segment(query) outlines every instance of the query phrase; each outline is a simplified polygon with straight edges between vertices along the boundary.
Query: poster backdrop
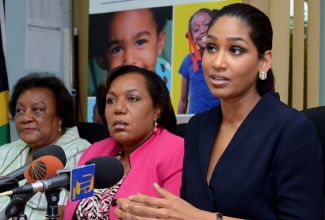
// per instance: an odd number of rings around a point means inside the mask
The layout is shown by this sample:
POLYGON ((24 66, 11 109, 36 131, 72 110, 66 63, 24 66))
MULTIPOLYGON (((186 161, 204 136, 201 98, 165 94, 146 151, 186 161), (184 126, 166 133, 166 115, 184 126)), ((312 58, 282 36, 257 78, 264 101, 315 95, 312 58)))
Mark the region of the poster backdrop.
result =
MULTIPOLYGON (((189 20, 194 13, 201 9, 206 12, 221 8, 226 5, 234 3, 241 2, 241 0, 217 0, 211 1, 207 0, 203 2, 199 0, 166 0, 162 1, 144 0, 91 0, 89 3, 89 36, 88 91, 88 121, 92 123, 94 116, 95 92, 97 87, 104 78, 108 70, 127 63, 147 68, 158 73, 165 82, 170 92, 174 109, 177 114, 179 111, 179 103, 181 95, 182 79, 184 75, 179 73, 182 63, 186 62, 190 64, 195 61, 189 55, 193 50, 190 51, 189 39, 186 34, 189 30, 189 20)), ((188 75, 188 82, 198 75, 199 69, 188 75)), ((201 80, 194 81, 202 92, 204 89, 201 80)), ((195 111, 188 103, 186 114, 195 111)), ((207 94, 202 97, 208 100, 211 94, 207 94)), ((189 98, 191 100, 191 91, 188 92, 189 98)), ((193 97, 199 93, 192 92, 193 97)), ((196 70, 192 66, 187 69, 196 70)), ((195 34, 192 33, 193 38, 195 41, 195 34)), ((205 15, 201 13, 203 20, 205 15)), ((197 31, 193 27, 192 32, 197 31)), ((212 100, 210 102, 214 103, 216 101, 212 100)), ((199 47, 200 43, 195 46, 199 47)))

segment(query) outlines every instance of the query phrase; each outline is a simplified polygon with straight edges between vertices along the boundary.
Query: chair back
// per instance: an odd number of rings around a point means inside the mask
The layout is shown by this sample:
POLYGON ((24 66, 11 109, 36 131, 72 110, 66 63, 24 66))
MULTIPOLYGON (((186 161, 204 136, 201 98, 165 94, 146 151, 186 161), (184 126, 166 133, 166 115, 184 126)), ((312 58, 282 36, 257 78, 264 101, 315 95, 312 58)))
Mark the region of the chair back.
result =
MULTIPOLYGON (((307 118, 311 120, 314 125, 316 129, 316 131, 321 143, 323 151, 323 164, 324 178, 325 180, 325 106, 318 106, 320 107, 316 107, 307 109, 301 111, 307 118)), ((325 196, 325 182, 324 180, 323 191, 323 195, 325 196)))
POLYGON ((187 123, 180 123, 182 124, 177 124, 175 128, 173 129, 171 133, 172 133, 179 136, 184 138, 185 136, 186 131, 187 127, 187 123))
POLYGON ((98 123, 88 122, 77 122, 76 125, 78 129, 79 135, 81 138, 85 139, 90 143, 98 142, 99 141, 109 137, 109 131, 106 125, 98 123))

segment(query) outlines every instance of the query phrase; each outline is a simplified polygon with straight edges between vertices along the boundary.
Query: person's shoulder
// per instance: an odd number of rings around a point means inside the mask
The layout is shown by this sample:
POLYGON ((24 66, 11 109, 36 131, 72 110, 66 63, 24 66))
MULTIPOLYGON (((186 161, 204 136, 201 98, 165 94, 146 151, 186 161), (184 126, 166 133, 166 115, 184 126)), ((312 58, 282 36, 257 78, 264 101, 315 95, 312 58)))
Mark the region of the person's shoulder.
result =
POLYGON ((261 114, 267 114, 267 118, 269 119, 269 122, 275 123, 279 127, 285 127, 287 132, 302 133, 307 132, 307 133, 311 132, 310 135, 314 133, 314 127, 313 123, 300 112, 296 109, 280 101, 278 93, 270 93, 265 95, 266 97, 263 96, 263 100, 264 99, 270 103, 268 105, 264 106, 265 110, 261 109, 262 110, 261 114))
POLYGON ((179 149, 183 149, 184 145, 184 138, 174 134, 163 128, 157 132, 159 132, 161 133, 156 136, 160 139, 156 139, 158 144, 156 146, 157 148, 161 148, 162 144, 166 149, 174 149, 172 150, 179 149))
POLYGON ((7 143, 0 146, 0 150, 2 151, 2 150, 10 148, 14 145, 15 145, 15 143, 16 141, 8 143, 7 143))
POLYGON ((191 56, 192 54, 194 57, 194 53, 190 54, 186 54, 183 60, 187 60, 192 61, 191 56))
POLYGON ((77 126, 72 126, 74 127, 69 127, 65 128, 65 132, 64 135, 68 135, 80 138, 77 126))
MULTIPOLYGON (((29 150, 29 148, 26 143, 19 139, 17 140, 0 146, 0 151, 1 155, 0 164, 2 167, 0 167, 0 170, 3 174, 3 169, 7 169, 8 168, 3 168, 11 164, 13 161, 18 160, 21 158, 19 155, 24 155, 22 154, 26 153, 26 155, 29 150)), ((8 172, 12 171, 11 170, 9 167, 8 172)))
POLYGON ((221 109, 220 104, 217 105, 208 110, 206 110, 202 112, 194 114, 190 119, 188 123, 192 123, 190 124, 197 123, 207 123, 207 121, 211 121, 211 118, 217 116, 215 115, 221 114, 221 109))
POLYGON ((180 142, 184 141, 184 138, 180 136, 176 135, 172 133, 166 129, 162 128, 161 132, 161 136, 163 140, 173 142, 180 142))
POLYGON ((62 136, 57 142, 57 144, 62 145, 76 145, 76 144, 81 146, 88 147, 90 144, 87 140, 80 137, 78 131, 78 129, 75 125, 74 127, 68 128, 66 128, 66 130, 64 134, 62 136))
POLYGON ((192 61, 191 54, 186 54, 183 59, 181 65, 182 66, 187 66, 192 65, 192 61))
POLYGON ((116 146, 116 141, 113 140, 113 138, 107 138, 100 141, 94 143, 89 146, 83 153, 78 163, 80 165, 84 164, 89 160, 96 157, 103 156, 109 156, 108 153, 108 152, 112 152, 114 147, 116 146))
POLYGON ((164 65, 167 69, 171 70, 171 66, 169 62, 165 59, 161 57, 157 57, 157 64, 160 65, 164 65))
POLYGON ((147 153, 151 155, 150 157, 158 161, 165 161, 164 164, 168 159, 168 161, 177 160, 183 157, 184 153, 184 138, 178 136, 171 133, 167 130, 163 128, 162 128, 160 132, 156 137, 154 141, 155 142, 150 142, 150 147, 148 144, 148 148, 146 148, 147 153))
POLYGON ((15 168, 19 168, 19 166, 21 166, 25 163, 21 160, 29 153, 30 148, 26 143, 19 139, 17 140, 0 146, 0 152, 1 156, 0 161, 0 174, 3 175, 12 172, 15 168))
POLYGON ((279 95, 276 93, 268 93, 263 96, 263 100, 264 98, 266 102, 270 102, 268 107, 266 106, 269 110, 269 114, 272 114, 272 116, 275 120, 277 118, 278 120, 285 121, 297 121, 308 122, 307 118, 299 111, 296 109, 286 104, 281 101, 279 95))
POLYGON ((99 151, 106 148, 107 147, 111 146, 112 144, 117 143, 111 138, 106 138, 102 140, 94 143, 90 145, 87 149, 87 151, 99 151))
POLYGON ((109 150, 109 151, 113 149, 116 145, 117 143, 113 138, 109 137, 94 143, 89 146, 86 151, 91 152, 101 152, 109 150))
POLYGON ((12 149, 13 147, 18 149, 19 148, 24 148, 27 144, 20 139, 19 139, 17 140, 16 140, 12 142, 4 144, 1 146, 0 147, 0 151, 2 152, 12 149))

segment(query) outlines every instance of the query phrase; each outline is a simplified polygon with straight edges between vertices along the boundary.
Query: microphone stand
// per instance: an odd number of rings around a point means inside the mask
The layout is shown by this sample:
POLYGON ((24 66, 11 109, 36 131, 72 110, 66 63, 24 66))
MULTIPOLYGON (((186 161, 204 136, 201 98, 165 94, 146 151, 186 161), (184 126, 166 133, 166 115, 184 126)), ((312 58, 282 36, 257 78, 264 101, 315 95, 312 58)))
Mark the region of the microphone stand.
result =
POLYGON ((16 219, 19 220, 27 220, 27 216, 23 213, 25 212, 23 212, 19 214, 16 219))
POLYGON ((48 203, 47 209, 47 213, 46 215, 47 219, 52 220, 56 220, 56 219, 58 216, 58 204, 60 196, 60 193, 61 189, 53 189, 45 191, 46 198, 48 203))
MULTIPOLYGON (((19 215, 18 213, 16 217, 12 217, 13 220, 28 220, 27 217, 28 216, 24 213, 25 211, 26 203, 22 203, 24 204, 19 204, 16 206, 12 208, 14 209, 10 211, 19 211, 19 215)), ((11 196, 11 201, 13 198, 13 196, 11 196)))
POLYGON ((27 200, 29 200, 35 194, 27 194, 23 195, 19 195, 11 196, 11 199, 9 205, 4 209, 6 218, 4 219, 8 219, 11 218, 15 220, 27 220, 27 215, 24 213, 26 205, 27 200))

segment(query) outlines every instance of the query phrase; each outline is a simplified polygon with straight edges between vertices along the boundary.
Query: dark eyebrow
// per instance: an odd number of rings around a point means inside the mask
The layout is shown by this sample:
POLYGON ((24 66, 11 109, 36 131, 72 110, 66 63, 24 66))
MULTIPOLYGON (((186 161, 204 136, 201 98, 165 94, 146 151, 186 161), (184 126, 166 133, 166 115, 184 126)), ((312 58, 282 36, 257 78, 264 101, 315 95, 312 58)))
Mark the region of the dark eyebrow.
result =
POLYGON ((107 44, 107 48, 109 48, 113 45, 120 44, 121 41, 119 40, 112 40, 114 41, 109 41, 107 44))
MULTIPOLYGON (((128 93, 126 94, 134 92, 138 92, 140 90, 134 89, 129 89, 124 93, 128 93)), ((116 94, 114 92, 109 90, 107 93, 107 94, 114 95, 116 94)))
POLYGON ((216 37, 212 35, 209 35, 208 33, 207 38, 211 38, 213 40, 217 40, 217 37, 216 37))
POLYGON ((247 44, 249 43, 245 42, 247 41, 240 37, 230 37, 226 39, 228 40, 226 41, 242 41, 246 43, 247 44))
POLYGON ((148 31, 143 31, 138 33, 137 32, 136 38, 138 38, 145 35, 149 35, 150 37, 151 33, 148 31))
MULTIPOLYGON (((247 44, 248 44, 247 41, 240 37, 229 37, 228 36, 227 41, 241 41, 246 43, 247 44)), ((207 35, 207 38, 211 38, 213 40, 217 40, 218 38, 216 36, 212 35, 207 35)))
MULTIPOLYGON (((145 35, 151 36, 150 35, 152 34, 148 31, 143 31, 138 33, 137 33, 134 38, 137 39, 135 38, 139 38, 145 35)), ((121 44, 121 40, 111 40, 113 41, 109 41, 107 45, 107 48, 111 47, 113 45, 117 44, 121 44)))
MULTIPOLYGON (((41 104, 45 104, 45 102, 43 101, 37 101, 39 102, 32 103, 32 105, 41 104)), ((17 104, 22 104, 22 102, 21 101, 17 101, 17 104)))

